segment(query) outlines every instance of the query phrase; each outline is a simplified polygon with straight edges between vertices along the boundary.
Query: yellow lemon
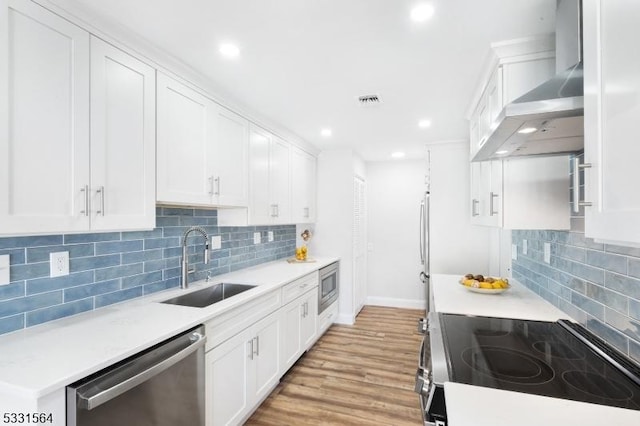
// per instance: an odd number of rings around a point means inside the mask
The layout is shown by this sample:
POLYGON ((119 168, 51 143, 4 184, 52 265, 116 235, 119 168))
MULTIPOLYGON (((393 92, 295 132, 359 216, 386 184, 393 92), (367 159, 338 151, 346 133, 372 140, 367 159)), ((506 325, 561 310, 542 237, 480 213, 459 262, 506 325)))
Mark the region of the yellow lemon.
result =
POLYGON ((479 285, 480 288, 485 289, 491 289, 493 288, 491 283, 485 282, 480 282, 479 285))

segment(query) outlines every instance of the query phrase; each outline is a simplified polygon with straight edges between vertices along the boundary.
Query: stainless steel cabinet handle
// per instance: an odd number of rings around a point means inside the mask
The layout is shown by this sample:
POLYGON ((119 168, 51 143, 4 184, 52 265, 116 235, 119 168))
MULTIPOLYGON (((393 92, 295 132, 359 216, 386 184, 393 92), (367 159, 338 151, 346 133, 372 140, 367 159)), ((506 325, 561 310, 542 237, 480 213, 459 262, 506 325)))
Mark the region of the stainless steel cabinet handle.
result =
POLYGON ((88 185, 86 185, 82 188, 79 190, 84 193, 84 208, 80 213, 85 216, 89 216, 89 189, 88 185))
POLYGON ((221 179, 219 176, 214 179, 216 183, 216 191, 213 193, 216 195, 220 195, 220 183, 221 179))
POLYGON ((209 182, 209 195, 214 195, 214 176, 211 176, 208 178, 209 182))
POLYGON ((270 206, 271 210, 271 217, 275 217, 277 216, 276 213, 276 206, 277 205, 273 204, 270 206))
POLYGON ((490 192, 490 216, 493 216, 499 214, 499 212, 494 210, 495 201, 494 203, 495 198, 499 197, 499 194, 492 192, 490 192))
POLYGON ((256 336, 255 339, 256 343, 255 348, 255 355, 258 356, 259 356, 259 336, 256 336))
POLYGON ((120 382, 114 386, 103 390, 99 393, 93 396, 89 397, 82 395, 78 395, 79 399, 79 407, 87 410, 91 410, 103 404, 155 376, 159 374, 190 355, 204 345, 206 340, 205 336, 197 332, 193 334, 192 342, 188 347, 157 364, 124 381, 120 382))
POLYGON ((276 204, 275 207, 275 216, 278 217, 279 217, 279 204, 276 204))
POLYGON ((249 357, 252 361, 254 358, 254 339, 252 338, 251 340, 246 343, 250 346, 249 353, 249 357))
POLYGON ((309 218, 310 216, 310 211, 309 207, 304 207, 304 216, 305 218, 309 218))
POLYGON ((479 213, 477 207, 479 203, 479 200, 475 199, 473 199, 472 202, 472 216, 479 216, 479 213))
POLYGON ((582 170, 593 167, 591 163, 580 164, 580 160, 578 156, 573 159, 573 213, 579 213, 581 205, 582 206, 588 207, 592 206, 592 202, 580 201, 580 183, 579 174, 580 170, 582 170))
POLYGON ((103 216, 105 215, 105 193, 104 186, 100 186, 96 193, 100 195, 100 206, 99 210, 96 211, 97 214, 103 216))

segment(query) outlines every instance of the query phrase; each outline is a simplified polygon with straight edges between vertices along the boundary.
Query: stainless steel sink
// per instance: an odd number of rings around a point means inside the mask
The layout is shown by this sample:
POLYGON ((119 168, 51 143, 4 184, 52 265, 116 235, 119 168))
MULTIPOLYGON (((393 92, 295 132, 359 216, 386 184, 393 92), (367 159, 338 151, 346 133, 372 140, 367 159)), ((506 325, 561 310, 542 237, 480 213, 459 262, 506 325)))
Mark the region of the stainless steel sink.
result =
POLYGON ((255 287, 254 285, 227 283, 221 283, 197 291, 179 296, 163 301, 162 303, 195 307, 205 307, 229 298, 255 287))

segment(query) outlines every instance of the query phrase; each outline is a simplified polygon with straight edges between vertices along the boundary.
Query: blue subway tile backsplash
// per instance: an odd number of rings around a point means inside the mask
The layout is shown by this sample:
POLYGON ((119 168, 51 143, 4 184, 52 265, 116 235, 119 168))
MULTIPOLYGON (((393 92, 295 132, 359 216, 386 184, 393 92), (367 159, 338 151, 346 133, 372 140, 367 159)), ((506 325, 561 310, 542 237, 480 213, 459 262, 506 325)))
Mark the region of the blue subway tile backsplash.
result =
POLYGON ((210 264, 204 265, 202 257, 204 247, 201 237, 194 235, 188 239, 189 264, 197 270, 188 277, 193 281, 204 279, 209 274, 214 276, 290 256, 295 252, 296 234, 295 225, 244 227, 217 227, 217 211, 213 209, 197 209, 158 207, 155 229, 148 231, 118 232, 33 236, 0 238, 0 254, 10 254, 10 285, 0 286, 0 334, 6 333, 171 288, 179 286, 182 234, 191 226, 201 226, 212 236, 221 235, 222 249, 210 251, 210 264), (61 277, 49 278, 49 253, 68 250, 70 258, 70 275, 61 277), (262 244, 253 245, 253 232, 262 232, 262 244), (267 231, 274 231, 274 242, 267 242, 267 231))
POLYGON ((512 230, 512 243, 517 245, 518 251, 517 260, 513 260, 512 269, 513 277, 546 299, 584 325, 592 332, 640 363, 640 249, 596 243, 581 232, 520 230, 512 230), (551 264, 544 263, 542 254, 545 241, 551 244, 551 264), (523 240, 527 240, 527 254, 523 254, 523 240))

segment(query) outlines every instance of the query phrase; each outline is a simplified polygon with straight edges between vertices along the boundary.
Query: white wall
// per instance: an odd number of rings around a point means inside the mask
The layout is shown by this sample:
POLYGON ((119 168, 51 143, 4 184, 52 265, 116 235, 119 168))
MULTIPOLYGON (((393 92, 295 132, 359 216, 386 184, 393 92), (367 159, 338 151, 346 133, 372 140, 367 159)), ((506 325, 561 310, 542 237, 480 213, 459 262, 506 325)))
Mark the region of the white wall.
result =
POLYGON ((340 276, 339 313, 336 322, 351 324, 355 322, 355 313, 353 284, 353 180, 355 174, 366 179, 366 164, 351 150, 323 150, 318 157, 318 175, 317 195, 318 213, 314 237, 308 246, 310 256, 317 255, 336 256, 340 257, 340 276))
MULTIPOLYGON (((419 252, 419 208, 425 189, 426 162, 422 160, 377 162, 367 163, 368 233, 369 242, 367 303, 391 306, 424 308, 424 288, 419 278, 419 273, 422 269, 419 252)), ((468 142, 430 145, 431 159, 431 273, 463 274, 471 272, 480 273, 489 269, 489 228, 470 225, 468 142)))

